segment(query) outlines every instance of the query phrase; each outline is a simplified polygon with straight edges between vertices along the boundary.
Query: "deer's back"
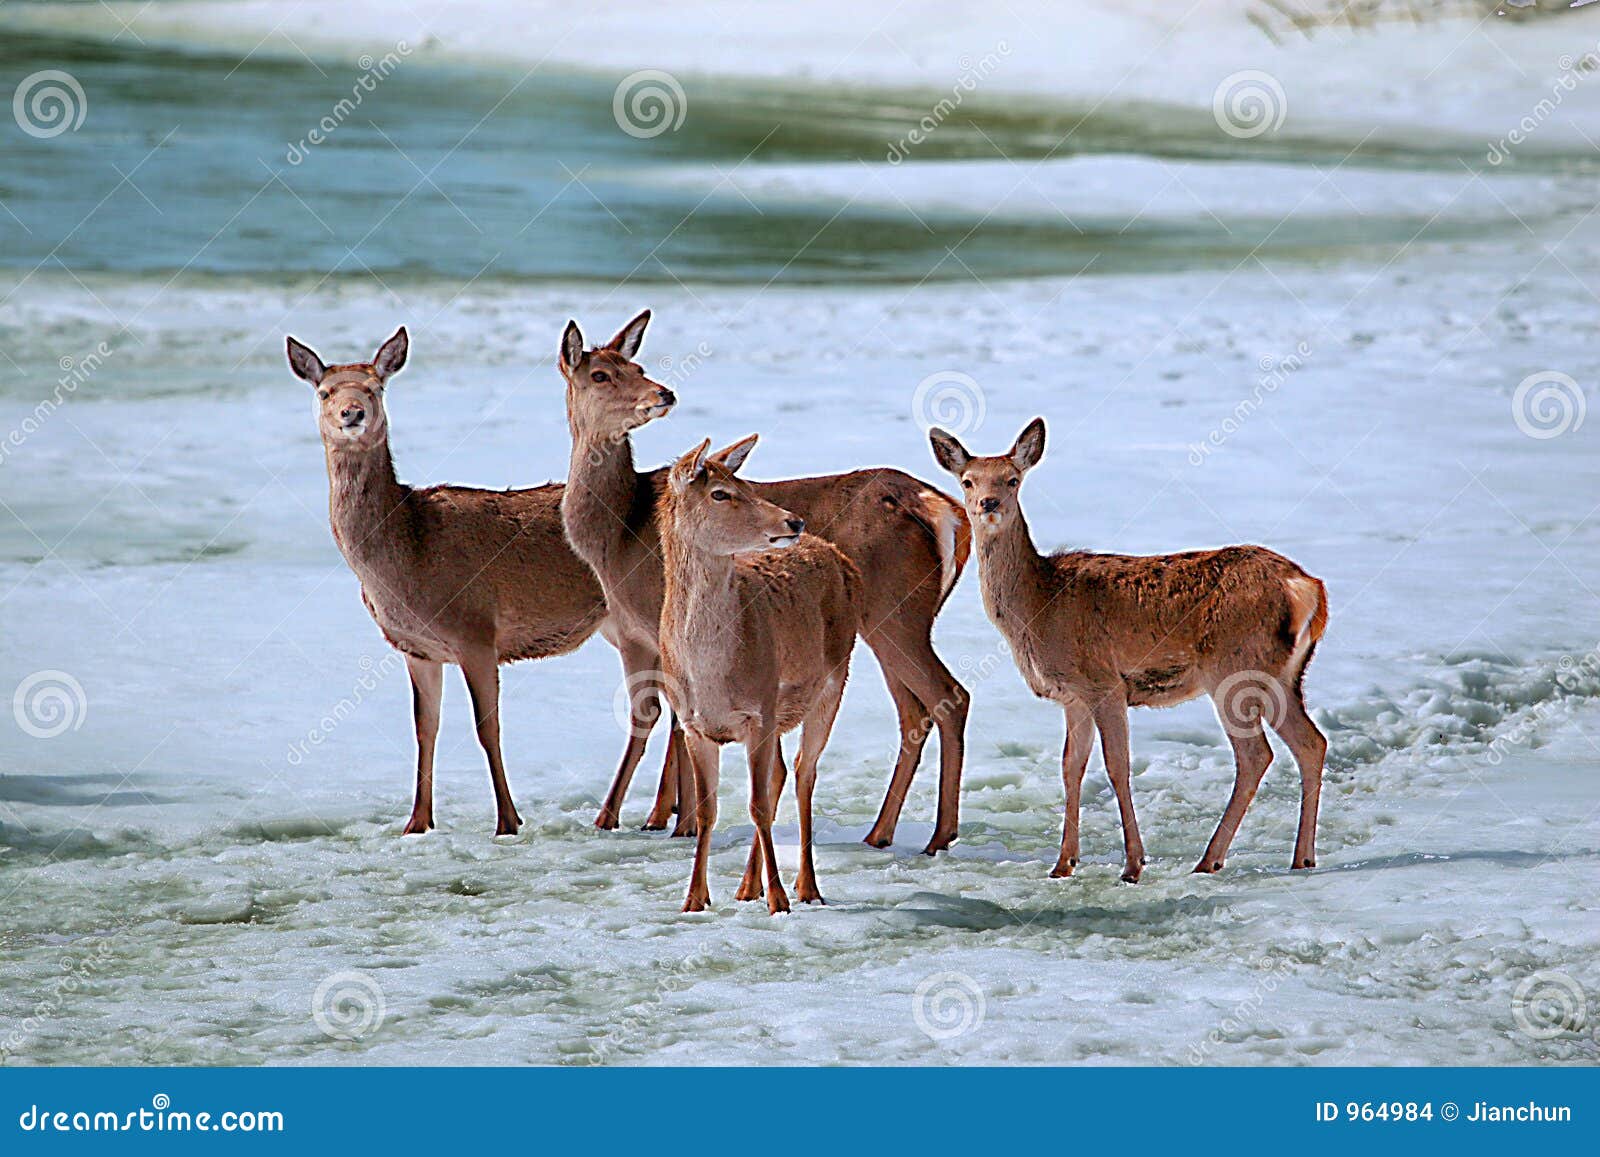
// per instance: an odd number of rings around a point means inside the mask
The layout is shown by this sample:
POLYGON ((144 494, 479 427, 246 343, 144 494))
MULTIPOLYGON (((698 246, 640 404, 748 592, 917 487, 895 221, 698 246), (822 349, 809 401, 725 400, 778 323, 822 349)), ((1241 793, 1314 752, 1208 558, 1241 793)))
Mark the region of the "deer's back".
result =
POLYGON ((889 616, 913 611, 931 619, 966 559, 966 518, 959 505, 936 488, 904 472, 886 467, 758 484, 762 496, 805 518, 809 532, 834 544, 859 568, 863 594, 863 613, 869 630, 889 616))
POLYGON ((491 631, 502 662, 560 654, 576 648, 596 630, 607 612, 599 584, 586 564, 574 554, 563 533, 560 509, 562 485, 550 484, 534 488, 500 491, 441 485, 412 493, 419 552, 417 580, 432 603, 443 599, 442 617, 466 630, 491 631))
POLYGON ((1062 674, 1094 686, 1120 682, 1132 705, 1166 706, 1201 694, 1227 675, 1240 670, 1280 671, 1294 651, 1298 627, 1286 580, 1310 577, 1289 559, 1260 546, 1237 546, 1214 550, 1145 556, 1067 552, 1045 558, 1040 605, 1033 611, 1038 629, 1031 658, 1043 677, 1062 674), (1068 655, 1066 670, 1050 670, 1059 655, 1068 655))

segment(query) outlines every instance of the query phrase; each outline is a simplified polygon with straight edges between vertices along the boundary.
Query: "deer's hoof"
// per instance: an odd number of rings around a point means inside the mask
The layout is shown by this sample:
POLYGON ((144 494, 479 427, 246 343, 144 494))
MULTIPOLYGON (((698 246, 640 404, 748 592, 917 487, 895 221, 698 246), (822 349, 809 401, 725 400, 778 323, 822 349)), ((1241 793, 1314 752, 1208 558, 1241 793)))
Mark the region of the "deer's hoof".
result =
POLYGON ((951 847, 957 841, 956 833, 950 833, 946 835, 936 833, 923 851, 924 855, 932 856, 951 847))
POLYGON ((1316 862, 1314 858, 1310 857, 1296 859, 1292 866, 1292 870, 1301 870, 1316 868, 1316 862))
POLYGON ((423 835, 434 827, 431 818, 420 818, 413 816, 403 828, 402 835, 423 835))
POLYGON ((594 821, 594 826, 600 830, 616 830, 619 826, 619 818, 614 812, 602 811, 594 821))
POLYGON ((1064 864, 1058 863, 1049 874, 1049 878, 1068 878, 1072 876, 1074 871, 1072 863, 1064 864))
POLYGON ((1193 874, 1214 874, 1222 869, 1224 862, 1220 859, 1214 860, 1203 860, 1194 867, 1193 874))
POLYGON ((1140 868, 1130 867, 1123 872, 1120 878, 1122 882, 1133 884, 1139 883, 1141 873, 1140 868))

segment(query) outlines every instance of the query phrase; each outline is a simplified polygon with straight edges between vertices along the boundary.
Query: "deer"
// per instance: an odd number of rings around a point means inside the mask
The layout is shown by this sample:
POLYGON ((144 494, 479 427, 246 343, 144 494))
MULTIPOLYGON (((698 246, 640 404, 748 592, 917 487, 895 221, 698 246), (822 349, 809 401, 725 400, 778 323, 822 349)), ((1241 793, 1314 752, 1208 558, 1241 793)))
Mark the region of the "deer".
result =
POLYGON ((665 591, 659 627, 665 693, 682 726, 696 781, 697 820, 695 860, 683 912, 701 912, 711 904, 706 865, 717 812, 720 747, 731 742, 745 746, 750 772, 750 814, 756 828, 737 901, 767 898, 769 915, 791 910, 778 868, 771 828, 786 775, 779 737, 798 726, 803 730, 794 769, 802 855, 794 888, 801 903, 823 903, 813 861, 812 799, 819 761, 839 710, 861 617, 864 591, 860 572, 836 545, 806 532, 805 519, 767 499, 723 460, 708 457, 708 438, 673 464, 661 498, 660 535, 664 556, 665 591))
POLYGON ((1061 705, 1067 718, 1062 770, 1066 801, 1061 848, 1051 878, 1071 877, 1079 862, 1079 815, 1082 783, 1097 729, 1106 770, 1116 795, 1124 838, 1124 882, 1136 883, 1146 862, 1132 799, 1129 759, 1128 708, 1167 707, 1209 694, 1233 750, 1237 772, 1230 799, 1195 873, 1220 872, 1240 823, 1274 757, 1263 721, 1289 745, 1301 774, 1301 802, 1292 870, 1314 868, 1317 817, 1327 741, 1306 710, 1302 678, 1329 619, 1325 585, 1279 553, 1252 544, 1166 555, 1136 556, 1070 550, 1044 556, 1036 549, 1019 499, 1022 480, 1044 457, 1044 419, 1035 417, 1001 456, 972 456, 955 436, 937 427, 929 431, 933 454, 940 466, 957 478, 975 533, 982 600, 1032 693, 1061 705))
POLYGON ((286 344, 290 369, 313 388, 330 485, 330 519, 334 540, 360 583, 363 602, 389 644, 404 654, 411 683, 417 750, 415 803, 402 834, 417 835, 433 829, 433 772, 445 664, 459 665, 469 690, 478 738, 488 762, 497 808, 496 835, 516 835, 521 823, 508 785, 500 746, 499 665, 570 653, 597 632, 610 633, 604 594, 589 567, 570 550, 561 525, 561 484, 500 491, 449 485, 415 488, 398 481, 391 453, 384 397, 387 381, 405 365, 410 342, 403 325, 368 363, 325 365, 313 350, 289 335, 286 344))
MULTIPOLYGON (((862 577, 864 605, 860 634, 877 659, 898 716, 899 746, 883 803, 864 842, 879 849, 891 846, 903 804, 929 737, 937 729, 940 739, 940 771, 936 825, 924 852, 930 856, 949 847, 958 837, 960 786, 969 695, 933 650, 932 627, 971 554, 970 526, 959 501, 900 470, 879 468, 773 482, 747 482, 763 498, 805 519, 810 533, 834 543, 856 566, 862 577)), ((641 472, 635 466, 631 432, 671 411, 677 400, 674 390, 651 379, 636 360, 652 315, 648 308, 627 323, 607 344, 589 349, 576 322, 570 320, 561 338, 558 366, 564 380, 572 445, 568 485, 562 501, 563 524, 575 552, 595 569, 617 626, 626 673, 644 691, 634 702, 635 721, 647 736, 658 692, 647 673, 659 667, 659 626, 666 585, 657 510, 666 486, 667 469, 641 472)), ((646 829, 664 827, 676 805, 679 819, 675 834, 693 834, 695 807, 684 796, 695 780, 674 723, 669 758, 646 829)), ((615 828, 643 744, 620 767, 594 823, 601 829, 615 828)), ((727 470, 738 470, 757 439, 752 436, 712 456, 727 470)))

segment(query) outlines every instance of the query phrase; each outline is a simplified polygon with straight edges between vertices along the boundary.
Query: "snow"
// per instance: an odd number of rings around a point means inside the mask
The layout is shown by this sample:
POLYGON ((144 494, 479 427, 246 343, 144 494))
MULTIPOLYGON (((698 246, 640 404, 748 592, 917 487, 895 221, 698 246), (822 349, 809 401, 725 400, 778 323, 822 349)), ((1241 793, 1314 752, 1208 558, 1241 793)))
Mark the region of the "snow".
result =
MULTIPOLYGON (((1509 393, 1529 364, 1592 367, 1593 320, 1546 328, 1567 293, 1561 276, 1535 277, 1473 333, 1436 322, 1507 288, 1494 256, 1433 252, 1377 273, 1387 291, 1346 298, 1371 272, 1238 271, 1209 307, 1215 274, 1120 278, 1114 297, 1086 280, 898 291, 773 291, 759 310, 733 290, 656 291, 646 364, 708 344, 715 350, 680 387, 681 409, 639 435, 641 459, 658 461, 700 437, 763 431, 755 477, 884 461, 933 477, 909 398, 927 373, 965 366, 987 395, 974 446, 1001 445, 1037 410, 1052 419, 1051 452, 1023 495, 1040 540, 1142 551, 1265 539, 1328 580, 1334 623, 1308 677, 1308 696, 1333 741, 1316 873, 1287 872, 1299 782, 1283 752, 1218 878, 1187 874, 1223 804, 1231 777, 1222 734, 1204 705, 1135 714, 1135 793, 1153 864, 1136 888, 1116 882, 1121 843, 1109 788, 1093 770, 1084 808, 1086 866, 1070 882, 1045 879, 1059 836, 1059 713, 1021 687, 966 575, 939 623, 938 646, 975 692, 960 845, 932 861, 915 853, 931 830, 934 775, 924 766, 892 852, 863 846, 893 750, 892 711, 864 650, 821 775, 819 875, 830 906, 775 919, 730 897, 749 833, 736 775, 726 776, 710 915, 679 915, 691 848, 661 835, 589 827, 621 740, 610 708, 618 664, 605 645, 506 672, 506 749, 525 829, 516 839, 491 839, 491 794, 457 683, 448 684, 436 834, 400 839, 411 771, 408 694, 326 533, 320 452, 305 391, 263 347, 223 386, 183 351, 238 342, 236 292, 213 285, 167 292, 125 348, 127 380, 164 365, 160 390, 99 393, 42 429, 7 497, 50 542, 77 520, 70 548, 32 565, 13 531, 6 575, 7 684, 40 665, 78 673, 88 701, 81 729, 12 748, 3 792, 13 946, 2 965, 8 1004, 65 974, 83 982, 9 1051, 22 1062, 525 1062, 1502 1063, 1593 1058, 1584 1038, 1533 1039, 1515 1029, 1511 996, 1525 976, 1554 969, 1595 990, 1596 790, 1592 770, 1600 679, 1585 665, 1593 460, 1582 431, 1541 442, 1517 430, 1509 393), (1186 447, 1249 390, 1259 358, 1301 332, 1315 352, 1214 455, 1193 466, 1186 447), (318 984, 349 969, 371 976, 384 1000, 382 1028, 351 1041, 329 1038, 308 1014, 318 984), (43 501, 120 477, 100 509, 43 501), (942 998, 956 1036, 919 1028, 942 998)), ((561 474, 567 446, 550 352, 573 291, 474 287, 447 308, 416 286, 412 361, 389 393, 400 470, 410 479, 526 483, 561 474), (512 334, 510 358, 485 359, 485 333, 512 334)), ((345 287, 301 299, 253 288, 253 304, 333 357, 357 357, 389 332, 388 298, 345 287)), ((102 325, 70 280, 42 275, 15 320, 88 340, 102 325)), ((586 290, 576 315, 600 330, 635 306, 586 290)), ((107 310, 130 315, 150 286, 94 285, 107 310)), ((624 818, 641 820, 658 756, 653 747, 624 818)))
POLYGON ((134 34, 153 45, 294 59, 378 53, 400 43, 440 60, 493 65, 520 73, 553 66, 619 74, 651 68, 687 78, 776 80, 804 85, 953 91, 963 76, 977 76, 980 96, 1047 96, 1088 107, 1114 96, 1119 103, 1151 102, 1211 112, 1220 82, 1239 73, 1267 73, 1282 90, 1294 134, 1354 121, 1380 132, 1448 131, 1490 144, 1528 115, 1538 118, 1541 143, 1581 148, 1600 93, 1579 61, 1600 49, 1600 14, 1579 10, 1550 20, 1495 19, 1492 4, 1430 3, 1382 6, 1396 15, 1357 29, 1335 20, 1306 30, 1291 29, 1284 12, 1317 12, 1317 4, 1270 5, 1244 0, 1088 0, 1068 5, 1036 0, 977 6, 958 0, 892 5, 866 19, 851 0, 813 0, 803 22, 770 20, 715 0, 688 0, 665 7, 640 0, 580 6, 549 0, 410 0, 399 8, 382 0, 356 0, 307 8, 274 0, 188 0, 151 6, 134 0, 98 4, 46 3, 8 6, 0 19, 11 28, 62 31, 114 40, 134 34), (1547 115, 1535 109, 1546 98, 1559 107, 1547 115))

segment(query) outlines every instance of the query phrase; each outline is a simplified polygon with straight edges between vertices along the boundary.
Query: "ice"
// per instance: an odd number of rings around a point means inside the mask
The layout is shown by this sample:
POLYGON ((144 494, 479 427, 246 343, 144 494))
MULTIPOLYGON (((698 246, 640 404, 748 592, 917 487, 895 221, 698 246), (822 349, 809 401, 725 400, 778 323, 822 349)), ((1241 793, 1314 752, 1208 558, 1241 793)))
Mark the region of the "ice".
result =
MULTIPOLYGON (((1109 789, 1095 770, 1085 791, 1085 864, 1070 882, 1045 879, 1060 835, 1059 711, 1030 697, 997 648, 969 573, 939 623, 939 648, 975 692, 960 845, 934 861, 915 854, 931 830, 934 775, 924 766, 891 852, 861 846, 887 778, 893 718, 869 654, 861 652, 819 786, 820 880, 830 905, 775 919, 730 899, 749 834, 737 774, 726 775, 709 916, 679 915, 691 851, 685 842, 638 832, 659 753, 654 745, 617 834, 589 827, 622 738, 611 715, 617 660, 598 640, 572 657, 508 670, 503 704, 508 762, 526 828, 516 839, 491 839, 491 793, 455 679, 447 687, 435 834, 402 840, 412 761, 407 691, 326 532, 321 456, 305 391, 266 348, 250 355, 232 392, 177 385, 166 399, 96 397, 38 433, 31 492, 67 492, 88 442, 152 497, 208 483, 203 502, 135 501, 63 555, 6 564, 7 682, 41 665, 78 673, 88 697, 84 727, 47 742, 10 743, 3 797, 11 940, 2 967, 11 1015, 64 974, 84 981, 9 1050, 18 1062, 656 1062, 1491 1063, 1593 1059, 1580 1037, 1534 1040, 1514 1027, 1512 996, 1527 975, 1553 969, 1595 989, 1596 786, 1592 772, 1600 677, 1570 662, 1594 645, 1577 608, 1597 545, 1580 524, 1593 460, 1580 437, 1527 440, 1511 420, 1509 392, 1531 356, 1504 336, 1567 291, 1561 277, 1536 278, 1481 338, 1430 329, 1439 311, 1472 309, 1493 268, 1439 253, 1387 272, 1405 291, 1345 309, 1346 278, 1284 271, 1233 274, 1226 297, 1143 367, 1169 316, 1209 289, 1211 274, 1120 279, 1115 301, 1081 281, 924 290, 914 310, 899 291, 776 291, 755 311, 738 291, 656 291, 646 362, 712 344, 673 417, 639 434, 641 460, 661 461, 695 439, 763 431, 755 477, 884 461, 933 477, 909 398, 926 373, 961 365, 986 389, 987 413, 971 444, 1001 444, 1036 410, 1053 419, 1051 453, 1024 495, 1041 541, 1146 551, 1264 538, 1329 581, 1333 624, 1308 677, 1308 696, 1333 741, 1316 873, 1288 873, 1298 781, 1282 752, 1220 877, 1187 874, 1220 811, 1231 775, 1222 733, 1203 705, 1135 715, 1135 793, 1153 863, 1137 888, 1116 882, 1121 842, 1109 789), (1184 446, 1251 386, 1258 352, 1300 328, 1317 336, 1316 353, 1216 455, 1195 467, 1184 446), (308 1014, 319 983, 355 969, 383 992, 383 1027, 349 1042, 328 1037, 308 1014), (919 985, 949 974, 983 1019, 948 1038, 918 1026, 919 985), (232 552, 180 562, 129 543, 235 539, 232 552), (367 673, 377 688, 332 729, 321 722, 367 673), (1263 487, 1261 461, 1297 464, 1263 487), (855 388, 866 364, 883 389, 855 388)), ((473 290, 439 311, 425 286, 411 289, 414 360, 389 391, 400 471, 414 481, 531 482, 562 474, 567 442, 550 351, 573 291, 473 290), (491 332, 530 352, 508 368, 475 355, 491 332)), ((342 290, 256 304, 347 357, 382 339, 395 318, 385 296, 342 290)), ((139 331, 143 358, 226 322, 214 286, 172 292, 139 331)), ((40 275, 29 309, 97 333, 71 281, 40 275)), ((1541 351, 1582 374, 1596 325, 1583 317, 1541 351)), ((634 307, 586 290, 575 312, 600 327, 634 307)), ((141 286, 97 286, 112 311, 141 286)), ((796 839, 787 803, 779 842, 796 839)))

